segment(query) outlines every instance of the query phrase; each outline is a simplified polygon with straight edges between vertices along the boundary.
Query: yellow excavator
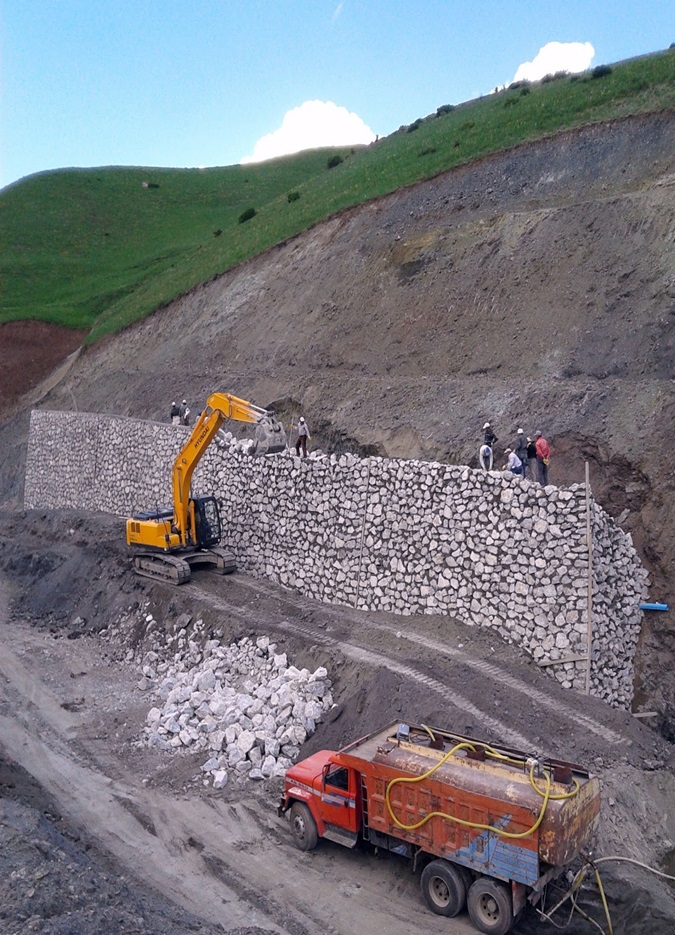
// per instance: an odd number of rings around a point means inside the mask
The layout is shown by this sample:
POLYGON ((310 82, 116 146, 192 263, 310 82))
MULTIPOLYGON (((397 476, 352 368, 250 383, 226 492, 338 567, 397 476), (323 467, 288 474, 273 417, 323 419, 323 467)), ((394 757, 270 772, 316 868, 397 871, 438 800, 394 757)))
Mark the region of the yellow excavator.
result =
POLYGON ((199 461, 227 419, 256 425, 253 455, 272 454, 286 449, 286 434, 273 412, 226 393, 215 393, 210 396, 187 441, 175 459, 172 473, 173 507, 139 513, 128 519, 126 525, 127 544, 134 550, 133 565, 137 574, 179 585, 189 581, 192 565, 207 565, 221 575, 236 571, 235 556, 220 547, 221 523, 217 499, 213 496, 191 497, 190 492, 192 475, 199 461))

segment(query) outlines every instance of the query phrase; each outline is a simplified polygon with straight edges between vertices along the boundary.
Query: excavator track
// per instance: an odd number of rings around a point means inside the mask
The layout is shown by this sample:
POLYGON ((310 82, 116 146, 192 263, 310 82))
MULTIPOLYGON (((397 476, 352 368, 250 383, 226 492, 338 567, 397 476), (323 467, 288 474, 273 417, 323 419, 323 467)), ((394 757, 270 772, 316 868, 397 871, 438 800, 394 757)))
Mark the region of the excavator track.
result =
MULTIPOLYGON (((218 546, 213 546, 208 551, 209 554, 215 557, 215 562, 210 559, 210 563, 214 566, 212 570, 219 574, 223 575, 232 573, 236 571, 236 559, 234 554, 218 546)), ((204 559, 202 554, 202 558, 195 563, 203 563, 204 559)))
POLYGON ((133 559, 134 570, 138 575, 178 585, 187 583, 191 577, 191 566, 207 566, 216 573, 223 575, 232 573, 236 571, 236 559, 232 553, 217 546, 205 550, 197 550, 176 555, 159 552, 145 552, 137 553, 133 559))
POLYGON ((183 558, 158 552, 147 552, 134 555, 133 566, 136 573, 142 576, 176 585, 180 585, 189 582, 191 575, 190 565, 183 558))

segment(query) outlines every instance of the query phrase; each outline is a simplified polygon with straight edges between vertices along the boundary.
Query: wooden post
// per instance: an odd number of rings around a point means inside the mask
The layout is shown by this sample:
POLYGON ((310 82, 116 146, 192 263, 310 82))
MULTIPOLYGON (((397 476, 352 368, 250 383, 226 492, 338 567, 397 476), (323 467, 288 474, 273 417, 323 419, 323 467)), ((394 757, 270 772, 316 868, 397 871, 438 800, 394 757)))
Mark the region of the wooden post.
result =
POLYGON ((591 658, 592 652, 592 605, 593 589, 592 585, 593 565, 593 555, 591 525, 590 510, 590 485, 589 464, 586 460, 585 465, 586 509, 586 528, 588 559, 588 581, 587 604, 587 649, 586 680, 585 693, 590 695, 591 658))

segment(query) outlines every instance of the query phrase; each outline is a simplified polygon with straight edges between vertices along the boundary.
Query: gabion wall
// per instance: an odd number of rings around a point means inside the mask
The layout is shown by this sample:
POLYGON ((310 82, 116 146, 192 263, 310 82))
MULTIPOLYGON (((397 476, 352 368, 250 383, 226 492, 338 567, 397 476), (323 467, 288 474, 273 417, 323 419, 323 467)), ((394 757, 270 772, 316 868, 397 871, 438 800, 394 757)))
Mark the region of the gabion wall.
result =
MULTIPOLYGON (((202 460, 193 478, 194 493, 212 493, 219 498, 225 531, 223 544, 235 554, 240 570, 272 580, 322 601, 401 614, 451 614, 467 624, 490 628, 527 650, 539 663, 563 660, 546 669, 567 687, 585 690, 586 661, 570 658, 587 654, 588 552, 586 541, 586 494, 583 484, 567 488, 543 487, 506 473, 485 473, 465 467, 418 461, 344 455, 301 460, 289 454, 253 459, 248 444, 221 432, 202 460)), ((25 507, 76 508, 126 515, 171 503, 171 464, 189 434, 184 427, 91 414, 38 411, 32 412, 25 486, 25 507)), ((627 534, 591 499, 591 520, 593 547, 591 692, 619 707, 630 707, 633 691, 633 662, 642 616, 639 606, 646 593, 647 576, 627 534)))

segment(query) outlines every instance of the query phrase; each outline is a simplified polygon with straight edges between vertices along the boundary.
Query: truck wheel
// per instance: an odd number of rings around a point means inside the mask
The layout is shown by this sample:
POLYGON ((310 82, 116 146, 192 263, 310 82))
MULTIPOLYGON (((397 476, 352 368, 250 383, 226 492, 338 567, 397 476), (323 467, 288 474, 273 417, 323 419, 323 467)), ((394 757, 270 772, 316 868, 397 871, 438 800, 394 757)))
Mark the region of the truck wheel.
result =
POLYGON ((420 883, 423 896, 428 906, 434 913, 449 917, 454 917, 463 909, 466 899, 466 888, 461 872, 451 864, 443 860, 434 860, 425 866, 422 872, 420 883))
POLYGON ((294 842, 297 848, 305 852, 311 850, 316 847, 318 840, 318 834, 316 824, 307 805, 300 802, 295 802, 291 808, 290 815, 291 829, 294 842))
POLYGON ((485 877, 479 877, 470 887, 467 900, 469 916, 475 928, 486 935, 505 935, 512 928, 514 921, 510 891, 504 883, 485 877))

